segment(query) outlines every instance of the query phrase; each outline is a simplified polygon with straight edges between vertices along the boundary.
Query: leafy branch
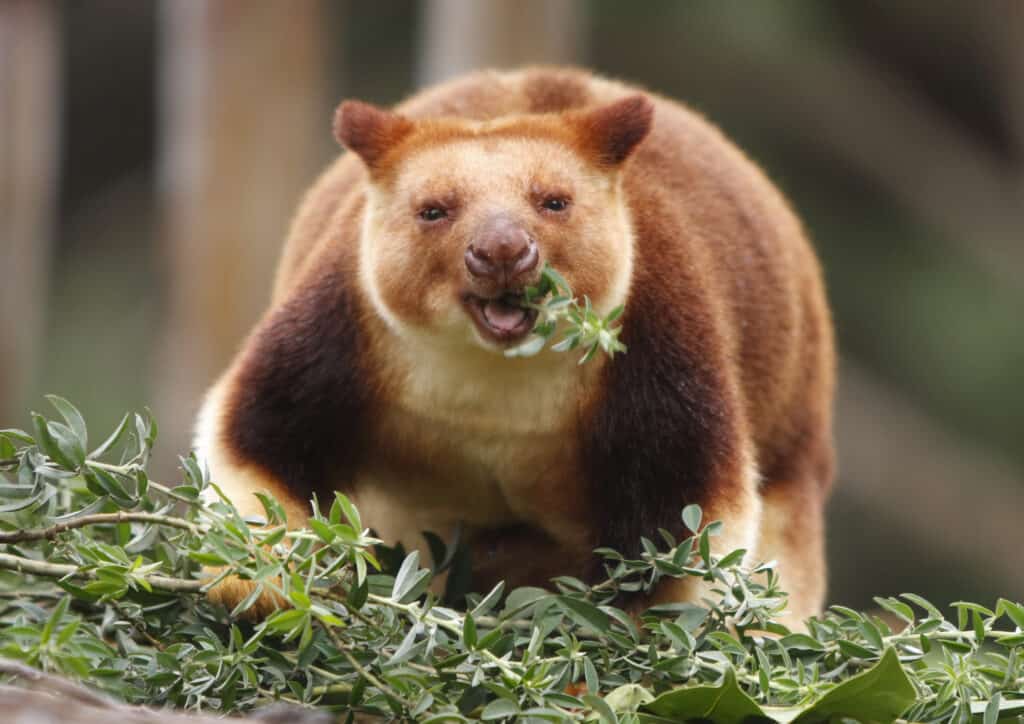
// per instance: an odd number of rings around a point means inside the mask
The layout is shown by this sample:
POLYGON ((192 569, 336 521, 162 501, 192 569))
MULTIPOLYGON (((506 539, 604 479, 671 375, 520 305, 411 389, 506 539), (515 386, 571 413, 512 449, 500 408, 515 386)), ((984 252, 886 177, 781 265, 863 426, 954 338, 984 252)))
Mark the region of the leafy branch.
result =
POLYGON ((508 357, 526 357, 538 354, 562 327, 565 336, 550 348, 559 352, 581 348, 585 351, 580 360, 580 364, 587 362, 600 350, 612 357, 617 353, 626 351, 626 347, 619 339, 621 327, 612 326, 622 315, 624 308, 621 304, 602 318, 593 308, 589 297, 584 297, 582 304, 577 300, 568 282, 551 265, 545 264, 538 286, 527 287, 524 293, 523 306, 538 313, 532 337, 522 344, 504 352, 508 357))
POLYGON ((173 487, 150 480, 145 470, 156 429, 147 415, 128 415, 103 444, 89 451, 86 423, 70 403, 52 397, 60 419, 33 416, 33 432, 0 430, 0 656, 16 663, 0 667, 0 676, 22 680, 25 666, 79 680, 129 703, 233 714, 280 702, 389 719, 440 722, 483 720, 657 722, 703 719, 731 722, 753 717, 800 723, 842 717, 876 721, 995 721, 1024 711, 1024 605, 1001 598, 994 607, 958 602, 953 622, 928 601, 912 594, 876 600, 901 626, 839 606, 795 632, 777 622, 786 601, 773 565, 743 568, 744 550, 716 556, 711 541, 723 528, 690 505, 681 516, 691 536, 679 541, 663 530, 633 559, 602 549, 606 579, 593 586, 569 576, 556 578, 549 589, 524 588, 467 595, 465 609, 448 605, 431 592, 431 582, 450 552, 439 542, 434 568, 421 566, 420 554, 385 549, 364 525, 356 507, 340 493, 323 510, 315 499, 307 528, 291 529, 281 505, 263 496, 264 516, 246 520, 223 498, 193 457, 182 458, 182 483, 173 487), (623 593, 643 597, 668 577, 700 580, 710 595, 701 604, 677 602, 630 614, 616 606, 623 593), (228 574, 251 582, 252 593, 229 612, 203 593, 228 574), (256 624, 245 617, 266 593, 284 605, 256 624), (214 580, 203 568, 221 568, 214 580))

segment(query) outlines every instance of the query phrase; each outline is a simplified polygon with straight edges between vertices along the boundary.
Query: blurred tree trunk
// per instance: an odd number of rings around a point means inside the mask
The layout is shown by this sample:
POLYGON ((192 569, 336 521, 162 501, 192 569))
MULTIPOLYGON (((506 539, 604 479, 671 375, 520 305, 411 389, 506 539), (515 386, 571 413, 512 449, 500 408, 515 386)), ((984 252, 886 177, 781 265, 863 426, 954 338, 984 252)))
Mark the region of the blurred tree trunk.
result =
POLYGON ((48 0, 8 0, 0 3, 0 270, 0 427, 13 424, 22 413, 38 358, 45 320, 46 279, 54 221, 56 217, 59 140, 59 19, 55 3, 48 0))
POLYGON ((239 0, 164 0, 161 13, 161 115, 160 182, 168 304, 166 328, 158 365, 156 412, 162 427, 158 473, 170 474, 170 456, 188 448, 191 423, 203 393, 230 360, 244 336, 269 300, 273 270, 290 218, 305 187, 311 183, 330 146, 329 115, 325 87, 324 4, 320 1, 250 3, 239 0))
POLYGON ((491 0, 487 3, 476 0, 429 0, 425 4, 420 66, 418 78, 421 86, 436 83, 463 72, 484 67, 512 67, 525 64, 558 64, 579 63, 583 57, 582 36, 583 5, 577 0, 491 0))

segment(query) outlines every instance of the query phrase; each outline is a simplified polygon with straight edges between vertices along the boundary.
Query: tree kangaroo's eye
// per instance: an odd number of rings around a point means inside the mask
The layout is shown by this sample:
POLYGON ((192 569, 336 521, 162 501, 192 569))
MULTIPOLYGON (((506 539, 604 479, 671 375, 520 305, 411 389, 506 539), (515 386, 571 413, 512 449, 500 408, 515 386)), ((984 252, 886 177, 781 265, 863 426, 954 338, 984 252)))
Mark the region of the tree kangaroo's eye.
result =
POLYGON ((552 197, 544 200, 541 205, 546 210, 556 212, 565 211, 569 205, 569 199, 557 197, 552 197))
POLYGON ((429 222, 433 222, 438 221, 447 217, 448 213, 445 209, 435 206, 428 206, 419 211, 418 215, 420 219, 429 222))

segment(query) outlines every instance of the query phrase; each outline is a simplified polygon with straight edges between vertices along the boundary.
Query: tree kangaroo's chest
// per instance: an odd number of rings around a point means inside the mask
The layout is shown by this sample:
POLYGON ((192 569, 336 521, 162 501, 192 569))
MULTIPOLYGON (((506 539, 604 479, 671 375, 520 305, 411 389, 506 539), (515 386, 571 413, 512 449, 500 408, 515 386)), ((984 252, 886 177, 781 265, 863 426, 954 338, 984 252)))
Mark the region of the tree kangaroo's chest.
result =
POLYGON ((353 485, 353 495, 365 521, 387 543, 401 542, 409 549, 423 547, 422 531, 431 531, 447 539, 459 522, 471 533, 526 523, 551 532, 557 539, 574 532, 573 514, 578 512, 578 423, 580 390, 575 380, 519 380, 506 374, 481 375, 479 370, 462 371, 470 376, 452 375, 448 380, 410 374, 409 384, 373 414, 372 431, 353 485))

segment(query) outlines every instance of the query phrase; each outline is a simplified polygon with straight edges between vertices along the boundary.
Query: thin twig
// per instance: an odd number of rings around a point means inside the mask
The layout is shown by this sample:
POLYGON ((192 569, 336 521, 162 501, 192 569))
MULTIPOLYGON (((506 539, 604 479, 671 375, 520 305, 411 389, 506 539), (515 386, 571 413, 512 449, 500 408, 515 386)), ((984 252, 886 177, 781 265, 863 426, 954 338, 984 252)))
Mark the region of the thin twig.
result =
POLYGON ((132 522, 151 523, 186 530, 197 536, 202 533, 200 527, 184 519, 176 517, 144 512, 119 511, 115 513, 106 513, 87 515, 60 523, 47 528, 26 529, 4 532, 0 532, 0 543, 18 543, 39 540, 52 540, 60 534, 73 529, 77 529, 93 525, 105 525, 132 522))
MULTIPOLYGON (((93 579, 97 576, 93 571, 82 569, 78 566, 45 562, 0 552, 0 569, 12 570, 21 573, 25 573, 52 578, 60 578, 69 577, 93 579)), ((144 578, 153 588, 168 592, 183 593, 197 593, 203 591, 207 583, 206 581, 174 578, 157 575, 149 575, 144 578)))
POLYGON ((412 707, 411 703, 406 700, 389 686, 380 680, 359 663, 350 651, 350 647, 344 643, 331 627, 321 622, 321 626, 333 643, 357 672, 361 676, 385 695, 394 699, 408 709, 412 707))

